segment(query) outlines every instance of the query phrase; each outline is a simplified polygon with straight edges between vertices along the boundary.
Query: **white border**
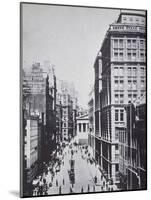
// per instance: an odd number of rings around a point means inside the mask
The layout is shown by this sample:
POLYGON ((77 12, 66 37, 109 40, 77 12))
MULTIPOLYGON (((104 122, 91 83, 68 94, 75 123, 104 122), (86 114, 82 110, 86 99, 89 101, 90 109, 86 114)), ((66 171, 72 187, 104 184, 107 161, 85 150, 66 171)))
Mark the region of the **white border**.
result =
MULTIPOLYGON (((2 1, 1 0, 0 9, 0 76, 0 123, 0 182, 0 199, 4 199, 9 200, 17 198, 17 193, 19 190, 19 0, 6 0, 2 1)), ((108 7, 121 7, 139 9, 148 9, 148 44, 151 44, 150 35, 151 29, 150 25, 151 17, 151 7, 148 0, 127 0, 123 1, 117 0, 108 0, 104 1, 96 0, 50 0, 52 1, 45 0, 45 3, 66 4, 91 6, 108 7)), ((115 193, 96 194, 84 195, 77 195, 56 197, 45 197, 45 199, 51 198, 52 199, 82 199, 91 199, 100 200, 101 197, 104 200, 108 199, 117 200, 118 198, 127 199, 135 199, 139 200, 145 199, 149 199, 150 194, 151 190, 151 176, 150 172, 151 166, 149 157, 151 154, 151 146, 149 141, 151 141, 150 131, 150 127, 148 122, 149 127, 148 132, 148 191, 131 192, 115 193)), ((148 115, 151 116, 150 102, 150 84, 151 86, 150 69, 151 63, 149 58, 150 48, 151 45, 148 45, 148 115)), ((38 0, 36 1, 34 0, 31 2, 44 2, 38 0)), ((32 1, 27 0, 26 2, 30 2, 32 1)), ((149 117, 148 118, 149 123, 149 117)))

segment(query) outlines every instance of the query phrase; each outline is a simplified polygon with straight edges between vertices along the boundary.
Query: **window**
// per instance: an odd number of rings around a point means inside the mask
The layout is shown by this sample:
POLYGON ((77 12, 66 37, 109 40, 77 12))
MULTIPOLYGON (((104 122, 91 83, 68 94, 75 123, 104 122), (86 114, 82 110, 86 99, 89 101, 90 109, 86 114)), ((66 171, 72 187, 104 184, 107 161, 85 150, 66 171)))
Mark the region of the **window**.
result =
POLYGON ((131 40, 127 40, 127 48, 131 48, 131 40))
POLYGON ((118 53, 116 52, 114 52, 114 59, 117 60, 118 58, 118 53))
POLYGON ((118 40, 116 38, 114 41, 114 48, 118 48, 118 40))
POLYGON ((145 44, 144 46, 144 40, 140 40, 140 49, 144 49, 145 44))
POLYGON ((118 103, 119 98, 117 93, 116 95, 115 93, 115 103, 118 103))
POLYGON ((131 67, 128 67, 128 76, 132 75, 131 74, 131 67))
POLYGON ((144 53, 140 53, 140 57, 141 61, 143 61, 145 57, 144 58, 144 53))
POLYGON ((118 148, 118 144, 115 145, 115 150, 116 150, 120 149, 118 148))
POLYGON ((132 83, 132 81, 130 80, 128 80, 128 88, 131 89, 132 83))
POLYGON ((118 80, 115 80, 115 89, 119 88, 118 87, 118 80))
POLYGON ((114 75, 117 76, 118 76, 118 67, 114 67, 114 75))
POLYGON ((128 94, 128 103, 131 103, 132 101, 132 94, 128 94))
POLYGON ((133 94, 133 100, 135 101, 137 97, 137 94, 133 94))
POLYGON ((120 136, 120 135, 117 130, 115 133, 115 140, 118 140, 120 136))
POLYGON ((133 89, 136 90, 137 88, 137 81, 135 80, 133 80, 133 89))
POLYGON ((127 59, 130 60, 131 60, 131 53, 127 53, 127 59))
POLYGON ((141 88, 144 88, 144 80, 141 80, 141 88))
POLYGON ((124 81, 122 80, 120 80, 120 89, 123 89, 124 85, 124 81))
POLYGON ((119 41, 119 48, 123 48, 123 40, 121 38, 119 41))
POLYGON ((119 170, 119 164, 115 164, 115 169, 117 173, 119 170))
POLYGON ((120 67, 119 71, 119 75, 122 76, 124 75, 124 68, 122 67, 120 67))
POLYGON ((133 67, 133 75, 136 76, 137 74, 137 68, 135 67, 133 67))
POLYGON ((144 76, 145 72, 145 71, 144 67, 141 67, 141 75, 144 76))
POLYGON ((115 121, 119 121, 118 116, 118 114, 119 110, 115 110, 115 121))
POLYGON ((136 60, 136 53, 134 51, 132 54, 132 59, 135 60, 136 60))
POLYGON ((120 94, 120 103, 124 103, 124 95, 122 94, 120 94))
POLYGON ((120 110, 120 121, 124 121, 124 110, 120 110))
POLYGON ((123 52, 119 53, 119 58, 122 62, 123 60, 123 53, 121 53, 123 52))
POLYGON ((136 48, 136 40, 132 40, 132 48, 136 48))

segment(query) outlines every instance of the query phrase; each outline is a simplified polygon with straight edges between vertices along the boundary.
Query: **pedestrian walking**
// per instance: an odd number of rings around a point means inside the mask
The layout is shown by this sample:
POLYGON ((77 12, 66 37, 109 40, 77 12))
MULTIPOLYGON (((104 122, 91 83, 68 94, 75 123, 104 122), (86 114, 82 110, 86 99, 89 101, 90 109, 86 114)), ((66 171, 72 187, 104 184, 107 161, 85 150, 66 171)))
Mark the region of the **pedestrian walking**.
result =
POLYGON ((97 182, 97 176, 95 176, 94 179, 95 185, 97 182))
POLYGON ((90 187, 88 183, 88 193, 90 191, 90 187))
POLYGON ((82 194, 83 192, 83 187, 82 185, 81 192, 82 194))
POLYGON ((63 185, 65 185, 65 181, 63 177, 63 185))
POLYGON ((52 187, 52 183, 50 181, 49 186, 50 187, 52 187))
POLYGON ((59 194, 61 194, 61 185, 59 188, 59 194))
POLYGON ((103 187, 105 187, 105 182, 103 180, 103 187))
POLYGON ((42 179, 41 177, 39 184, 39 194, 42 195, 43 191, 43 184, 42 179))
POLYGON ((95 192, 95 185, 93 185, 93 192, 95 192))
POLYGON ((56 187, 58 187, 58 180, 56 178, 56 187))
POLYGON ((71 186, 70 189, 70 193, 72 193, 73 192, 71 186))

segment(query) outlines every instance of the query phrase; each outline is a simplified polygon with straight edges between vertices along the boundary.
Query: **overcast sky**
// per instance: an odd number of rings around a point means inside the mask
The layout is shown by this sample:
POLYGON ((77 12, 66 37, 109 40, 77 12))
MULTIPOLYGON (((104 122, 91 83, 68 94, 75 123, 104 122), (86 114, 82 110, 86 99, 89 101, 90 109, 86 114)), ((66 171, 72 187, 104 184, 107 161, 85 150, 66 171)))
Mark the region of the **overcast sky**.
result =
POLYGON ((73 7, 44 5, 28 4, 24 4, 23 9, 23 55, 24 67, 31 67, 33 62, 40 62, 43 64, 44 61, 48 60, 55 65, 56 75, 58 79, 69 81, 74 83, 75 87, 79 94, 79 100, 80 104, 87 106, 88 100, 88 94, 90 91, 90 87, 93 83, 94 77, 94 72, 93 65, 97 54, 100 48, 106 32, 110 24, 114 22, 117 18, 120 12, 119 10, 107 9, 85 8, 73 7))

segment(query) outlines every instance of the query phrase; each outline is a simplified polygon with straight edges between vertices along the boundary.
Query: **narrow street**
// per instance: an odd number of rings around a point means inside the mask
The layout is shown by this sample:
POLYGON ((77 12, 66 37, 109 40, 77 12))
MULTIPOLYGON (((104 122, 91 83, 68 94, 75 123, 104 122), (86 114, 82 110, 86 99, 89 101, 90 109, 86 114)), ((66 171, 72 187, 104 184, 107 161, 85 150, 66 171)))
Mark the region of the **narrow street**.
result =
POLYGON ((55 163, 52 168, 51 162, 46 167, 47 170, 36 180, 34 180, 33 185, 34 185, 33 190, 33 196, 49 194, 47 195, 59 194, 80 193, 97 192, 106 191, 111 189, 107 187, 106 182, 97 166, 94 161, 90 153, 89 152, 89 148, 86 146, 82 146, 76 145, 72 140, 72 143, 68 144, 64 147, 61 148, 57 153, 57 158, 55 163))

